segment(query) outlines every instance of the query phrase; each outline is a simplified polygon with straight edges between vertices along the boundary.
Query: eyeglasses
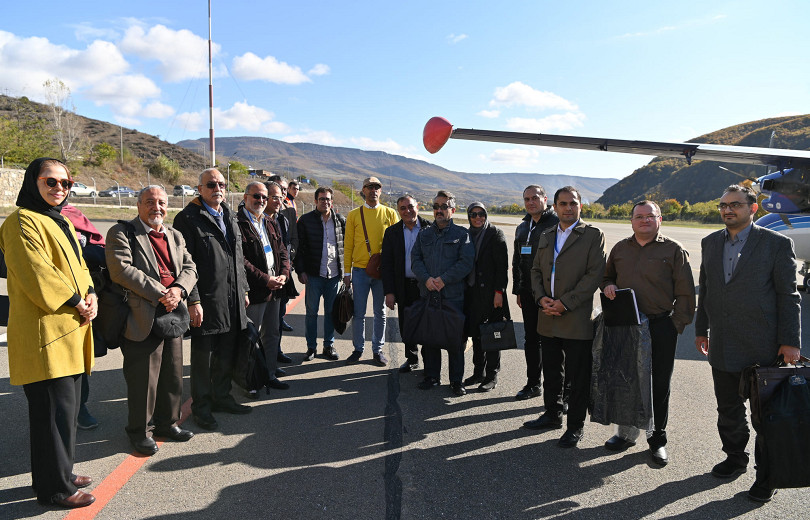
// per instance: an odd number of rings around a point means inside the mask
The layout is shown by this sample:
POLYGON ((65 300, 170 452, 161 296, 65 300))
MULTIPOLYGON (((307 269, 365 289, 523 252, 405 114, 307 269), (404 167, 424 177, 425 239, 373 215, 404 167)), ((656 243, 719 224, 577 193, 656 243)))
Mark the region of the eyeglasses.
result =
POLYGON ((450 207, 448 204, 443 204, 441 205, 437 204, 433 204, 433 210, 439 210, 446 211, 451 208, 450 207))
POLYGON ((258 193, 254 193, 251 195, 253 199, 260 200, 264 200, 264 201, 268 200, 268 196, 258 193))
POLYGON ((370 188, 374 190, 378 190, 382 188, 382 186, 378 184, 369 184, 364 187, 370 188))
POLYGON ((637 215, 632 217, 632 221, 633 220, 637 222, 657 220, 656 219, 660 216, 658 215, 637 215))
POLYGON ((208 181, 205 185, 208 189, 214 189, 218 186, 220 187, 218 188, 223 189, 223 190, 227 188, 227 183, 223 182, 208 181))
POLYGON ((319 202, 324 202, 329 203, 333 200, 330 198, 320 197, 316 200, 319 202))
POLYGON ((481 211, 476 211, 468 213, 469 218, 486 218, 487 214, 485 212, 481 211))
POLYGON ((741 208, 750 204, 746 202, 733 202, 729 203, 719 203, 717 206, 718 210, 723 211, 727 209, 737 210, 741 208))
POLYGON ((51 177, 39 177, 39 179, 44 179, 46 184, 49 188, 53 188, 57 186, 57 184, 61 185, 62 189, 67 190, 71 188, 74 182, 70 179, 58 179, 51 177))
POLYGON ((283 198, 280 196, 272 196, 268 198, 276 202, 278 202, 282 201, 283 198))

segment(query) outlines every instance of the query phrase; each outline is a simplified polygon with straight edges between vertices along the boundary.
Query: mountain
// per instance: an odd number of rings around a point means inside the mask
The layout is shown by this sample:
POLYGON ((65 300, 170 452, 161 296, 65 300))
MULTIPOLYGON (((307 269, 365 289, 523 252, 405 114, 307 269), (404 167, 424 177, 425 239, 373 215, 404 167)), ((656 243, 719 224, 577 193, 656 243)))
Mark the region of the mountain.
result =
MULTIPOLYGON (((330 184, 334 180, 352 184, 358 188, 363 178, 376 175, 383 183, 385 191, 396 193, 408 192, 423 200, 431 198, 439 187, 454 192, 462 205, 477 199, 489 205, 522 204, 522 191, 528 184, 539 184, 545 187, 550 197, 557 188, 570 184, 580 189, 584 200, 594 201, 618 179, 611 179, 520 173, 493 173, 487 174, 456 172, 422 161, 377 151, 370 151, 305 143, 288 143, 268 138, 254 137, 227 137, 216 139, 218 157, 224 163, 226 157, 235 157, 254 168, 267 170, 290 177, 302 175, 315 178, 322 184, 330 184)), ((178 145, 195 151, 208 150, 208 138, 180 141, 178 145)))
MULTIPOLYGON (((651 162, 635 171, 606 190, 598 201, 606 206, 650 198, 660 201, 673 198, 681 202, 702 202, 717 199, 727 186, 741 182, 746 178, 756 178, 766 173, 766 167, 711 161, 694 161, 690 166, 684 159, 664 158, 655 158, 651 162), (726 167, 739 175, 720 169, 720 165, 726 167)), ((774 148, 801 150, 810 150, 810 115, 800 115, 765 119, 736 125, 695 138, 687 142, 747 146, 768 148, 771 136, 775 131, 774 148)))

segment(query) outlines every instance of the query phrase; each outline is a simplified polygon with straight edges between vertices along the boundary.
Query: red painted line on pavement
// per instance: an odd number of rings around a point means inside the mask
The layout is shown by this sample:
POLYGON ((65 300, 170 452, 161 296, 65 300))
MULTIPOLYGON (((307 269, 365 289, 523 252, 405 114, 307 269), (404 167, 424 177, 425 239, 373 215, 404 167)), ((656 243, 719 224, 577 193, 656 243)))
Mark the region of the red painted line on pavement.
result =
MULTIPOLYGON (((114 497, 117 493, 147 461, 151 457, 133 452, 111 473, 94 488, 91 492, 96 498, 95 502, 85 508, 71 510, 65 517, 65 520, 93 520, 96 516, 114 497)), ((191 414, 191 399, 189 399, 181 406, 182 418, 177 424, 181 425, 191 414)), ((287 312, 292 311, 299 302, 303 299, 305 292, 302 286, 299 296, 289 302, 286 308, 287 312)), ((158 441, 157 444, 160 448, 166 441, 158 441)))

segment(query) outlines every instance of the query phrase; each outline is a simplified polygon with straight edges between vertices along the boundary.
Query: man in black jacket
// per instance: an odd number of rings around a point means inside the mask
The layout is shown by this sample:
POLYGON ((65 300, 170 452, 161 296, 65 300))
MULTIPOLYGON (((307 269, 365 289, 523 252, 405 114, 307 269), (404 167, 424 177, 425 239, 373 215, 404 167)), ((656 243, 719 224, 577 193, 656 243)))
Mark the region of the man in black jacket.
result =
POLYGON ((191 320, 191 376, 192 412, 195 422, 204 429, 213 430, 219 426, 211 412, 220 411, 236 414, 246 414, 252 411, 250 407, 238 404, 230 394, 233 353, 238 334, 246 325, 246 308, 249 302, 242 247, 242 239, 235 215, 224 201, 227 184, 223 175, 217 169, 211 168, 200 173, 198 189, 201 196, 194 199, 175 217, 174 227, 183 234, 187 248, 197 266, 199 279, 189 296, 189 312, 191 320))
POLYGON ((343 236, 345 225, 345 219, 332 209, 332 188, 320 187, 315 192, 316 209, 300 217, 297 224, 299 241, 299 245, 294 264, 300 282, 306 286, 305 299, 306 310, 305 333, 307 344, 306 360, 312 360, 315 356, 317 348, 317 323, 321 296, 324 301, 324 334, 323 357, 332 360, 337 360, 338 356, 334 347, 334 327, 332 319, 332 310, 342 273, 343 249, 343 236))
POLYGON ((539 185, 528 185, 523 192, 524 204, 527 214, 516 229, 512 260, 513 292, 517 297, 517 304, 522 309, 525 337, 524 350, 527 366, 527 384, 516 394, 516 399, 523 400, 541 395, 541 385, 542 361, 540 339, 537 329, 539 309, 532 294, 531 279, 531 269, 536 252, 539 238, 543 230, 556 226, 559 221, 551 206, 547 206, 547 198, 544 188, 539 185))
MULTIPOLYGON (((405 194, 397 200, 397 209, 401 218, 400 222, 391 226, 385 230, 381 250, 382 259, 381 266, 383 287, 386 305, 389 309, 394 310, 395 304, 399 304, 398 313, 400 331, 404 325, 404 309, 419 299, 419 291, 418 282, 411 269, 411 251, 419 231, 428 227, 431 223, 418 215, 418 204, 414 197, 405 194)), ((419 368, 418 345, 411 343, 405 343, 405 350, 406 360, 400 367, 399 372, 406 373, 419 368)))

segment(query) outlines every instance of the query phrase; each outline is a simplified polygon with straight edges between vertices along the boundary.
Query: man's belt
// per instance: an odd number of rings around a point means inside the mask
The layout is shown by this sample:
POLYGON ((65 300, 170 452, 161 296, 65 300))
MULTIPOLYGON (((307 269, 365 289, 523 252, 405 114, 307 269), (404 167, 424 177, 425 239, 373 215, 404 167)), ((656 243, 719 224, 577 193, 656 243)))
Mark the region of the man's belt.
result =
POLYGON ((669 311, 667 312, 647 315, 649 321, 651 321, 669 317, 673 315, 673 311, 669 311))

